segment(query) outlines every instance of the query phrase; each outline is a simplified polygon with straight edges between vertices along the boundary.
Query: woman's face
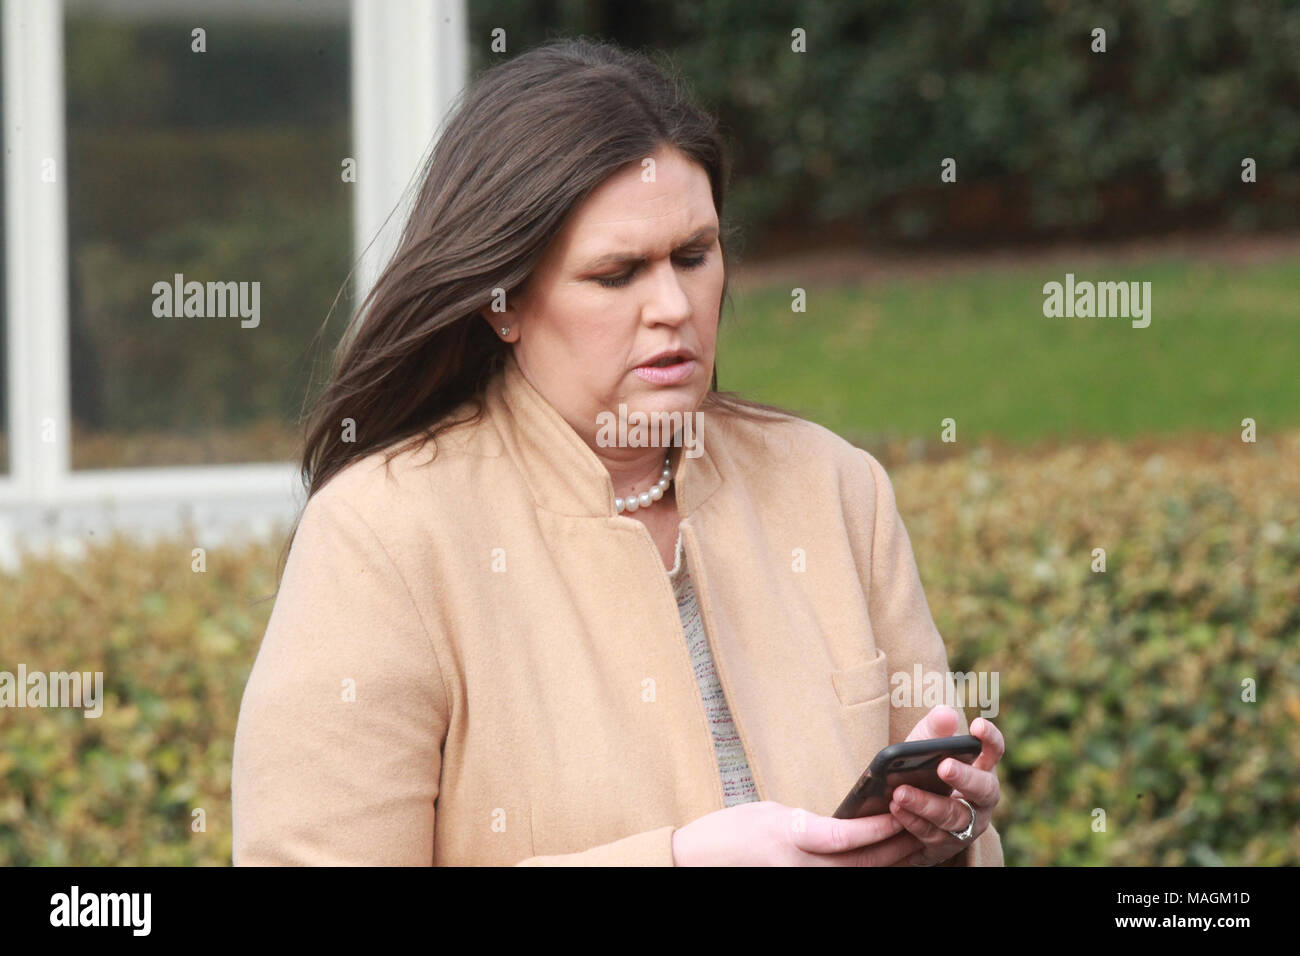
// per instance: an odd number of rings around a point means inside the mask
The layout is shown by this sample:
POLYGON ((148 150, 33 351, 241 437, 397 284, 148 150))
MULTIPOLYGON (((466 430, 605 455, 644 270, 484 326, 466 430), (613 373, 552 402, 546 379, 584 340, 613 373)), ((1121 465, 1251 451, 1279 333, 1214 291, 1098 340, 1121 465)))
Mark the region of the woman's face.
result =
POLYGON ((637 163, 611 176, 574 210, 519 294, 513 297, 504 313, 486 313, 496 327, 509 326, 517 363, 528 380, 589 444, 596 448, 597 417, 602 411, 618 416, 620 403, 630 412, 691 412, 697 409, 711 382, 724 271, 718 237, 718 221, 706 171, 675 150, 662 149, 654 155, 653 177, 637 163), (662 369, 645 368, 668 351, 687 358, 662 369))

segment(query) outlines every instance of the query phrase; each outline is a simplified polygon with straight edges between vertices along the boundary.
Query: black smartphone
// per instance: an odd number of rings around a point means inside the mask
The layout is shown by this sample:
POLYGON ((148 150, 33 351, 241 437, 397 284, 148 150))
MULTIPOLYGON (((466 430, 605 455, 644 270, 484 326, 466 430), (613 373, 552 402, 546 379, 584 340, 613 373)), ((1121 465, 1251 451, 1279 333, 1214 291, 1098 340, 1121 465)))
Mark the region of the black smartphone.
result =
POLYGON ((897 786, 906 785, 946 796, 953 788, 938 775, 938 766, 948 757, 971 764, 981 751, 982 741, 973 734, 949 737, 897 743, 883 748, 875 757, 832 816, 841 819, 855 818, 888 812, 893 791, 897 786))

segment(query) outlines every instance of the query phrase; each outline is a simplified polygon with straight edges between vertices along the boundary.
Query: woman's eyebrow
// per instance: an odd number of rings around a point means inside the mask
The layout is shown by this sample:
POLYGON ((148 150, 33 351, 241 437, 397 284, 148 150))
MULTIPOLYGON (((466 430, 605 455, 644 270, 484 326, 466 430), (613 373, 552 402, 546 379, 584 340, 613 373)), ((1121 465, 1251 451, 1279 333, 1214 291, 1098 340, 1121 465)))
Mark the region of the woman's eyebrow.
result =
MULTIPOLYGON (((608 264, 638 264, 645 261, 646 256, 631 252, 617 252, 602 255, 588 262, 582 267, 583 271, 596 269, 608 264)), ((679 249, 693 244, 706 238, 711 238, 717 234, 718 226, 709 225, 699 229, 690 236, 676 245, 673 249, 679 249)))

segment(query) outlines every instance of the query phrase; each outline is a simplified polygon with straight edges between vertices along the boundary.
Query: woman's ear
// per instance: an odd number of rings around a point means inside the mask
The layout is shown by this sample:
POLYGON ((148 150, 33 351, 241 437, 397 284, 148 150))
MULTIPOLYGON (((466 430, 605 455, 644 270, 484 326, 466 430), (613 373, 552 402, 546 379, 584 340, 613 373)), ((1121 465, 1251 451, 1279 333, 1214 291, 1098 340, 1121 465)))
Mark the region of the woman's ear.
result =
POLYGON ((522 322, 519 310, 512 304, 506 301, 506 296, 502 295, 494 298, 493 303, 480 309, 479 313, 492 329, 494 335, 503 341, 508 342, 518 341, 522 322))

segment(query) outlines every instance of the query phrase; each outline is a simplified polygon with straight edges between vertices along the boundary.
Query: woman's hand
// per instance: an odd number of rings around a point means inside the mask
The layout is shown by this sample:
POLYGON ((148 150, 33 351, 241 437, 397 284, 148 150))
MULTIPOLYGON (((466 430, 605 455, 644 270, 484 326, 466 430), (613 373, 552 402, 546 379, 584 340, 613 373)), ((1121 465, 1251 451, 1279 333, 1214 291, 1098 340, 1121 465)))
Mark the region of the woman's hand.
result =
MULTIPOLYGON (((1000 799, 1000 785, 996 773, 996 765, 1004 753, 1004 737, 991 722, 981 716, 971 724, 971 733, 982 741, 981 752, 971 765, 951 758, 945 759, 938 768, 940 777, 955 788, 948 797, 913 787, 898 787, 894 792, 889 811, 922 845, 920 851, 892 865, 933 866, 951 858, 970 846, 988 827, 993 811, 1000 799), (954 797, 963 797, 975 808, 976 824, 969 839, 962 841, 953 836, 951 831, 962 832, 970 822, 972 812, 954 797)), ((932 708, 907 737, 907 741, 952 736, 958 727, 956 711, 941 705, 932 708)))
POLYGON ((678 866, 888 866, 910 857, 925 847, 889 812, 850 820, 826 817, 771 801, 740 804, 707 814, 676 830, 671 838, 674 863, 678 866))

